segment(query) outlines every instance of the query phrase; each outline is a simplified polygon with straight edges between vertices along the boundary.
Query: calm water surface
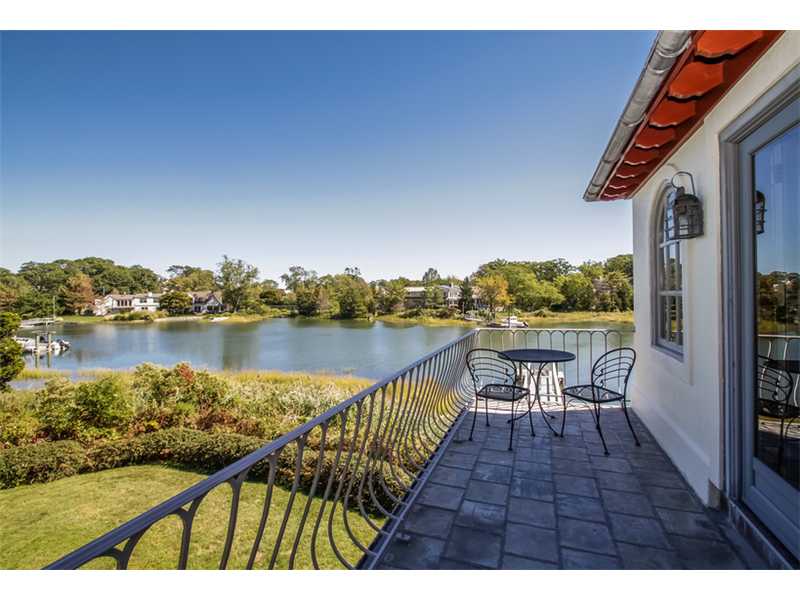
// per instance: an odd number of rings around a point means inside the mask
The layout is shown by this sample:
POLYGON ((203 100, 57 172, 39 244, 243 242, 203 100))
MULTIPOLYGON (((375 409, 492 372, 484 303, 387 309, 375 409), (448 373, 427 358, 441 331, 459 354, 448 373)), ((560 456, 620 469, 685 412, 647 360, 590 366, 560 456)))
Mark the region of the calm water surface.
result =
MULTIPOLYGON (((53 334, 71 342, 71 349, 63 354, 39 360, 39 366, 67 370, 100 368, 127 369, 146 361, 169 366, 184 360, 199 368, 237 370, 269 370, 349 373, 374 379, 389 375, 469 330, 461 327, 396 326, 378 322, 323 321, 300 319, 274 319, 250 323, 235 323, 198 321, 171 321, 146 324, 136 323, 58 324, 53 334)), ((607 327, 605 323, 561 323, 561 327, 607 327)), ((30 366, 34 366, 32 356, 25 359, 30 366)))

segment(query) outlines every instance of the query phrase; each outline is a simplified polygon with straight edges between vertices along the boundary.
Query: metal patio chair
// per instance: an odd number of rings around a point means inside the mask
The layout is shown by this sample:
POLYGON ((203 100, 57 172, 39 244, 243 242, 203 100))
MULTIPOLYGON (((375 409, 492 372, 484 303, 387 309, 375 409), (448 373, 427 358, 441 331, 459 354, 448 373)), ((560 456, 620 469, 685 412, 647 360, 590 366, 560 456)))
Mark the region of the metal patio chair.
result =
POLYGON ((473 382, 475 393, 475 407, 469 440, 472 441, 479 408, 479 400, 483 399, 485 404, 486 426, 490 426, 489 420, 488 405, 489 400, 509 403, 511 407, 511 425, 508 450, 512 450, 515 418, 514 413, 514 405, 521 400, 527 399, 529 420, 532 434, 534 434, 532 417, 530 413, 530 390, 526 387, 519 385, 520 381, 517 376, 516 366, 511 362, 500 357, 500 353, 494 350, 482 348, 477 348, 470 351, 467 355, 466 362, 473 382))
POLYGON ((800 407, 791 403, 794 382, 792 376, 786 371, 771 365, 771 358, 764 356, 759 356, 758 375, 757 379, 758 401, 757 409, 760 416, 767 417, 780 420, 779 441, 777 463, 777 468, 780 474, 782 467, 786 434, 790 426, 800 415, 800 407))
POLYGON ((600 423, 600 408, 602 404, 619 401, 636 444, 640 447, 640 442, 633 428, 627 409, 627 384, 636 359, 636 352, 630 347, 621 347, 605 353, 596 360, 592 368, 591 377, 591 383, 566 387, 562 389, 564 403, 561 433, 563 438, 568 402, 574 400, 586 402, 592 404, 592 413, 606 456, 609 452, 602 431, 600 423))

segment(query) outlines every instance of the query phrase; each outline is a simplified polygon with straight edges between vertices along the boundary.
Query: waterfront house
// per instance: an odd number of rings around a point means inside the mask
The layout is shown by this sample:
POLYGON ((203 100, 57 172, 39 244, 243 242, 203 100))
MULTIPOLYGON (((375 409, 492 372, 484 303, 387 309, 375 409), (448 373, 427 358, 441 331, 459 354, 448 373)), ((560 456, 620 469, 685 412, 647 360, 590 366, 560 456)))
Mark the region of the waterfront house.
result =
POLYGON ((161 294, 150 292, 137 294, 108 294, 101 298, 95 299, 93 313, 97 316, 104 316, 108 314, 115 314, 124 312, 139 311, 154 312, 158 310, 161 294))
POLYGON ((800 427, 795 419, 798 411, 797 360, 800 356, 800 328, 797 293, 790 293, 800 271, 797 234, 800 223, 800 31, 669 31, 660 33, 586 191, 587 202, 631 200, 633 207, 633 233, 636 372, 631 391, 633 408, 704 503, 727 509, 734 520, 755 542, 773 556, 797 560, 800 553, 800 427), (767 373, 791 382, 791 388, 778 404, 765 397, 767 373))
POLYGON ((187 293, 192 297, 192 312, 195 314, 218 314, 226 311, 226 306, 223 300, 220 292, 214 291, 192 291, 187 293))
MULTIPOLYGON (((427 287, 423 286, 409 286, 405 288, 405 307, 409 309, 426 307, 426 293, 427 287)), ((442 284, 435 286, 441 290, 442 296, 442 306, 449 308, 458 308, 461 297, 461 291, 459 286, 454 284, 442 284)))

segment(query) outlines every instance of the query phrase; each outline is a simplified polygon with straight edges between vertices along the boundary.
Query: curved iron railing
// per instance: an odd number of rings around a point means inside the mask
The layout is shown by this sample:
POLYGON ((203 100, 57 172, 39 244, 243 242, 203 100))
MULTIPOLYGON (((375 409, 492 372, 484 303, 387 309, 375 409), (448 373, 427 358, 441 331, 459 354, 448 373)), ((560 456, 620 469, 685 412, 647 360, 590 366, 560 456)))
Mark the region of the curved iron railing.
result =
POLYGON ((47 566, 48 570, 92 567, 92 561, 110 558, 117 569, 127 569, 144 535, 163 522, 178 518, 173 562, 159 567, 184 569, 190 566, 196 517, 209 495, 222 488, 231 490, 224 539, 220 539, 218 568, 374 568, 443 450, 455 433, 473 398, 472 383, 464 366, 468 351, 479 346, 503 350, 514 347, 558 348, 575 352, 577 360, 570 364, 570 379, 588 375, 594 358, 609 348, 610 337, 621 346, 622 333, 608 330, 510 329, 476 329, 435 351, 155 507, 47 566), (240 524, 242 490, 247 479, 262 482, 259 516, 248 527, 240 524))

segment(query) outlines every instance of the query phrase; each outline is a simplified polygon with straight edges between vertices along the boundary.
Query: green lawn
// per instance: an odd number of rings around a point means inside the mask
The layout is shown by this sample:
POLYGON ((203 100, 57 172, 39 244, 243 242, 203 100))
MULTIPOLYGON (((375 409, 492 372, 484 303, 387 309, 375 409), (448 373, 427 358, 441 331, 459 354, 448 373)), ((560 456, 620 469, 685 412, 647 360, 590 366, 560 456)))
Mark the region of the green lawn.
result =
MULTIPOLYGON (((158 465, 128 467, 71 477, 45 484, 31 485, 0 491, 0 569, 24 569, 39 568, 201 480, 205 475, 158 465)), ((209 494, 201 505, 194 522, 188 568, 217 568, 224 543, 231 498, 230 487, 222 486, 209 494)), ((129 568, 175 568, 180 544, 181 526, 177 517, 171 517, 153 526, 140 541, 131 558, 129 568)), ((265 483, 244 483, 240 503, 238 524, 228 568, 243 568, 246 563, 261 514, 266 488, 265 483)), ((290 493, 277 487, 273 491, 272 506, 255 567, 267 567, 290 493)), ((295 498, 275 567, 286 569, 307 497, 299 494, 295 498)), ((312 568, 309 543, 319 500, 314 500, 301 537, 294 568, 312 568)), ((361 554, 348 537, 343 524, 341 508, 337 507, 334 520, 334 537, 341 553, 353 563, 361 554)), ((318 560, 322 568, 339 568, 340 564, 331 550, 326 527, 329 510, 326 509, 317 542, 318 560)), ((375 533, 358 514, 350 513, 349 523, 352 531, 365 546, 371 541, 375 533)), ((108 568, 114 565, 110 559, 99 559, 86 568, 108 568)))

